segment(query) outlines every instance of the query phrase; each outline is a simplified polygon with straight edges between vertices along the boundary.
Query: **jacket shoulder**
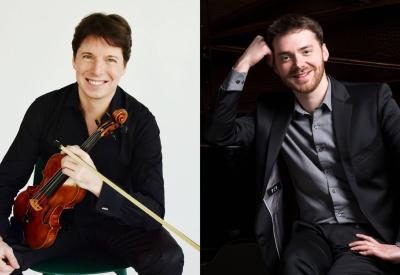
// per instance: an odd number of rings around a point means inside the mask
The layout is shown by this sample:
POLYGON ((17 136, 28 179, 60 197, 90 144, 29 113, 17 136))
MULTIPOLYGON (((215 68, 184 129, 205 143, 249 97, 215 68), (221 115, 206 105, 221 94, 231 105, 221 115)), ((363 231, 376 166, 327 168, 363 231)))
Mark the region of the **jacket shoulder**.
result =
POLYGON ((341 82, 346 88, 349 93, 350 96, 357 97, 363 97, 375 95, 375 96, 383 90, 390 90, 389 86, 385 83, 367 83, 359 82, 361 83, 351 82, 341 82))
POLYGON ((389 86, 385 83, 376 83, 354 82, 350 82, 338 81, 332 78, 331 79, 333 90, 333 97, 338 98, 336 99, 347 101, 355 104, 366 103, 371 102, 369 103, 375 104, 377 100, 381 97, 391 96, 391 91, 389 86))

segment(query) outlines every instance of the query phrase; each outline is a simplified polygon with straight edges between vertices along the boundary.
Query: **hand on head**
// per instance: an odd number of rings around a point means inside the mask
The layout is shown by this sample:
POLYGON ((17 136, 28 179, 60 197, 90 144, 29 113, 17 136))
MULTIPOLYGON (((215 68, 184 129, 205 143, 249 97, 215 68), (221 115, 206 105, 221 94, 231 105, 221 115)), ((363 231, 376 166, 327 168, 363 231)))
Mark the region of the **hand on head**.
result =
POLYGON ((250 68, 256 64, 265 57, 267 62, 269 66, 272 66, 273 61, 272 52, 270 48, 267 44, 262 36, 258 35, 255 38, 242 55, 238 60, 233 68, 237 72, 243 72, 247 73, 250 68))

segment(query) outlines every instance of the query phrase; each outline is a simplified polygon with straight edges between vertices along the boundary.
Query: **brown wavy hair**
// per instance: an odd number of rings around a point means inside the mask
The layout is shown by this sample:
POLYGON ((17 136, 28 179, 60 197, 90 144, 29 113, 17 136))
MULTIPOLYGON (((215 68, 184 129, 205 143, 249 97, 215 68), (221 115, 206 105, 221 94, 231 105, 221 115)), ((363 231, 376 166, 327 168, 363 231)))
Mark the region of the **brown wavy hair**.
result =
POLYGON ((131 29, 127 21, 119 15, 115 14, 93 13, 82 19, 78 25, 76 26, 74 36, 72 41, 73 57, 75 58, 78 50, 82 42, 89 36, 102 37, 110 46, 120 47, 122 50, 125 66, 130 57, 132 44, 131 29))

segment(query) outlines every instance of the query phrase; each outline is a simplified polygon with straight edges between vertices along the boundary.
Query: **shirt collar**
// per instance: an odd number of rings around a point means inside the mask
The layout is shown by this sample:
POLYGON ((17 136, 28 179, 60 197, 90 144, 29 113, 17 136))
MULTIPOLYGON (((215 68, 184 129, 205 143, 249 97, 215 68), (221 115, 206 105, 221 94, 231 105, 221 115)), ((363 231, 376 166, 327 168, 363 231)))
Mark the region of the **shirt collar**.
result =
MULTIPOLYGON (((320 107, 324 105, 327 107, 329 111, 332 111, 332 107, 331 98, 332 91, 330 78, 327 76, 328 81, 328 85, 326 93, 324 98, 320 106, 320 107)), ((309 113, 303 109, 296 99, 295 101, 294 110, 294 111, 302 115, 309 115, 309 113)))

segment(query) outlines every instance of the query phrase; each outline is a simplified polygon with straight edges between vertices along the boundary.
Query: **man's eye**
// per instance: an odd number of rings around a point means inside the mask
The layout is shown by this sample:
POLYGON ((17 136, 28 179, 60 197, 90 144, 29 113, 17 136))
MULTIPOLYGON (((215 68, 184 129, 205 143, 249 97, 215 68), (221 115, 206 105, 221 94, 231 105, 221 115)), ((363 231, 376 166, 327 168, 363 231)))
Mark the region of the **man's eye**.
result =
POLYGON ((312 50, 304 50, 303 54, 304 52, 304 55, 310 55, 312 52, 312 50))
POLYGON ((108 62, 117 63, 117 60, 112 58, 108 58, 107 60, 108 62))
POLYGON ((280 58, 281 61, 284 62, 289 60, 291 58, 287 55, 281 55, 280 58))
POLYGON ((91 59, 91 56, 89 55, 83 55, 82 58, 85 59, 91 59))

